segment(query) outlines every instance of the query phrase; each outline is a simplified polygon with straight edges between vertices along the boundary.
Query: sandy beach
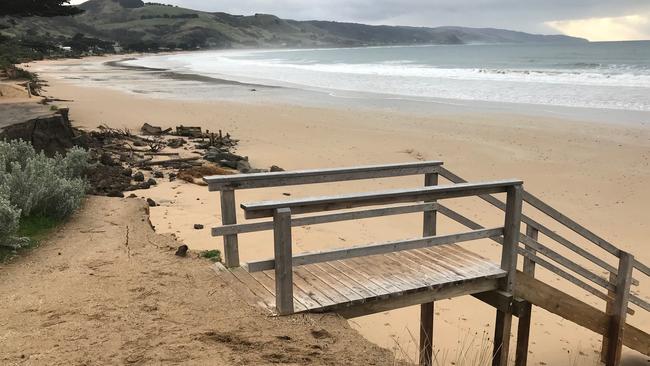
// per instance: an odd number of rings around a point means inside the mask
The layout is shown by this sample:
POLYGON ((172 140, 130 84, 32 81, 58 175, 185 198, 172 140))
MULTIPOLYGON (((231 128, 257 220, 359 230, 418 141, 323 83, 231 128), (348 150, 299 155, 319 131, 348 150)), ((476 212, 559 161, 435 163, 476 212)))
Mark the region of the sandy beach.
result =
MULTIPOLYGON (((181 125, 198 126, 211 131, 224 130, 241 140, 238 153, 249 157, 253 167, 264 168, 277 165, 287 170, 352 166, 426 160, 443 160, 448 169, 472 182, 518 177, 524 180, 526 189, 646 263, 650 260, 650 253, 645 248, 650 226, 647 209, 650 199, 650 120, 637 123, 610 123, 583 118, 565 119, 497 111, 457 110, 425 115, 396 111, 358 109, 348 104, 326 108, 268 101, 256 103, 218 100, 174 100, 77 83, 47 72, 49 65, 68 62, 83 65, 82 60, 36 62, 29 67, 49 83, 45 94, 72 101, 55 103, 70 108, 74 126, 92 129, 102 124, 137 131, 145 122, 166 127, 181 125)), ((221 240, 210 236, 209 228, 221 222, 217 193, 211 193, 204 187, 183 182, 165 182, 152 189, 135 193, 155 200, 160 206, 151 209, 151 220, 158 233, 172 233, 194 250, 222 248, 221 240), (205 225, 206 230, 194 230, 196 223, 205 225)), ((492 336, 493 310, 471 297, 436 302, 435 345, 441 364, 452 364, 462 349, 468 348, 471 355, 490 347, 485 339, 492 336)), ((596 365, 599 356, 601 337, 542 310, 535 310, 532 320, 530 365, 596 365)), ((294 230, 297 252, 414 237, 421 234, 421 217, 416 214, 396 217, 315 226, 294 230)), ((350 324, 372 342, 395 351, 405 359, 416 359, 419 308, 408 308, 351 320, 350 324)), ((294 197, 422 186, 420 178, 404 178, 261 190, 242 191, 237 198, 239 203, 283 198, 285 193, 294 197)), ((271 233, 245 235, 239 239, 242 261, 272 257, 271 233)), ((503 218, 498 212, 477 201, 458 201, 458 206, 472 218, 489 216, 494 224, 503 218)), ((548 272, 540 269, 539 276, 588 302, 602 308, 602 301, 567 285, 548 272)), ((479 241, 468 246, 487 257, 498 258, 500 248, 490 241, 479 241)), ((623 355, 627 365, 647 365, 647 359, 629 350, 623 355)), ((640 312, 628 320, 633 324, 649 324, 650 316, 640 312)), ((440 220, 440 232, 452 232, 460 228, 447 220, 440 220)), ((650 283, 642 280, 639 292, 650 293, 650 283)), ((131 70, 119 70, 126 79, 131 70)), ((556 228, 570 239, 576 236, 556 228)))

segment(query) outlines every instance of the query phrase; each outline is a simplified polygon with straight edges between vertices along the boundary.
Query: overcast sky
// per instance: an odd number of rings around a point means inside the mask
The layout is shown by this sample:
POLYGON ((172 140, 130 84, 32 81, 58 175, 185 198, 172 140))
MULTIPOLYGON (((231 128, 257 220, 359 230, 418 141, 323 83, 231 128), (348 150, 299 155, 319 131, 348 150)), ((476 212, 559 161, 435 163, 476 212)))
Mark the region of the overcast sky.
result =
MULTIPOLYGON (((490 27, 510 29, 541 33, 562 33, 585 37, 594 40, 650 39, 650 0, 155 0, 199 10, 220 11, 237 14, 270 13, 281 17, 302 20, 327 20, 348 21, 375 24, 426 26, 454 25, 476 27, 490 27)), ((84 0, 73 0, 73 3, 80 3, 84 0)))

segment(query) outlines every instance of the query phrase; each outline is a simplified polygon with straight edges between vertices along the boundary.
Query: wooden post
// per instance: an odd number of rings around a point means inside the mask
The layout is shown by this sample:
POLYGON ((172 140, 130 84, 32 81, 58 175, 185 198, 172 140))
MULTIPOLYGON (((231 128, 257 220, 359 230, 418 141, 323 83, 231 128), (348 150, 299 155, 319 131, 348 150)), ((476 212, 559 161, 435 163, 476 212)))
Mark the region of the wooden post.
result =
MULTIPOLYGON (((227 225, 236 224, 237 222, 236 212, 235 191, 233 190, 223 190, 221 193, 221 206, 222 224, 227 225)), ((238 239, 237 234, 232 234, 224 236, 224 252, 225 266, 228 268, 234 268, 240 266, 238 250, 238 239)))
MULTIPOLYGON (((517 335, 516 351, 515 366, 526 366, 528 354, 529 346, 530 329, 532 312, 532 304, 529 302, 525 302, 523 309, 523 314, 519 317, 517 335)), ((527 275, 534 278, 535 272, 535 262, 524 256, 523 268, 523 272, 527 275)), ((537 241, 539 236, 539 231, 529 224, 526 227, 526 236, 527 236, 537 241)), ((528 248, 532 253, 536 253, 535 249, 528 248)))
MULTIPOLYGON (((510 294, 514 294, 514 288, 517 263, 517 251, 519 240, 521 221, 521 217, 523 190, 521 184, 508 188, 507 193, 503 248, 502 251, 501 268, 509 273, 503 281, 500 289, 510 294)), ((512 323, 512 313, 497 310, 495 327, 494 346, 492 366, 507 366, 508 362, 510 339, 512 323)))
MULTIPOLYGON (((434 312, 434 302, 421 304, 420 321, 420 335, 419 362, 420 366, 431 366, 433 357, 433 334, 434 312)), ((423 221, 423 237, 432 236, 436 235, 437 221, 437 211, 425 211, 423 221)), ((425 186, 434 186, 438 185, 438 173, 429 173, 425 175, 425 186)))
POLYGON ((626 322, 626 318, 632 278, 632 273, 634 262, 634 257, 630 254, 624 251, 620 251, 618 271, 616 281, 616 291, 613 303, 611 308, 612 312, 610 320, 608 335, 608 346, 606 364, 608 366, 619 366, 621 358, 623 334, 626 322))
POLYGON ((291 221, 291 210, 287 208, 275 209, 274 216, 274 239, 276 298, 276 307, 280 315, 287 315, 294 313, 293 298, 292 261, 292 244, 291 221))
MULTIPOLYGON (((602 339, 601 356, 601 360, 602 364, 607 362, 607 358, 609 346, 609 338, 604 334, 602 339)), ((608 296, 611 299, 606 302, 606 309, 605 313, 609 316, 612 316, 613 312, 613 301, 616 296, 616 292, 612 290, 608 290, 608 296)), ((610 283, 616 283, 616 274, 610 272, 609 279, 610 283)))

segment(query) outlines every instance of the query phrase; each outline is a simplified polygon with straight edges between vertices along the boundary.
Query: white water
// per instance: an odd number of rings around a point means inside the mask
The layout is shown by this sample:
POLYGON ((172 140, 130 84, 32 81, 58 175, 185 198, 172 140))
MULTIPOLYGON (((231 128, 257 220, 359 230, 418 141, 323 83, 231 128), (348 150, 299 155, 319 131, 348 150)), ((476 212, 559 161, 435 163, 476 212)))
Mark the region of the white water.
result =
POLYGON ((311 50, 235 51, 217 51, 182 54, 150 56, 124 62, 128 65, 167 69, 181 73, 202 75, 223 79, 316 90, 361 92, 404 97, 468 100, 645 111, 650 111, 650 59, 645 59, 646 52, 650 58, 650 43, 593 44, 572 46, 446 46, 311 50), (616 57, 616 52, 623 54, 616 57))

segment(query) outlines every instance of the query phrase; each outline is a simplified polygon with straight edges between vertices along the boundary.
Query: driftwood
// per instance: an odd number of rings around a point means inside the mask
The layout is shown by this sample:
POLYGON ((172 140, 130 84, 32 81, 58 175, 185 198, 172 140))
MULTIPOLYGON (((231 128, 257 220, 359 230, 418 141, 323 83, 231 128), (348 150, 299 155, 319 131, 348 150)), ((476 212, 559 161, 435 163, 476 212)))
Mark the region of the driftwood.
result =
POLYGON ((180 154, 176 152, 162 153, 164 152, 162 152, 144 152, 145 155, 162 156, 176 156, 180 154))
POLYGON ((199 127, 190 127, 182 126, 183 125, 176 127, 176 133, 178 136, 193 137, 203 137, 202 129, 199 127))
POLYGON ((193 157, 189 158, 186 158, 170 159, 162 161, 147 161, 142 163, 141 165, 145 166, 166 165, 179 163, 190 162, 196 161, 200 159, 200 157, 193 157))

